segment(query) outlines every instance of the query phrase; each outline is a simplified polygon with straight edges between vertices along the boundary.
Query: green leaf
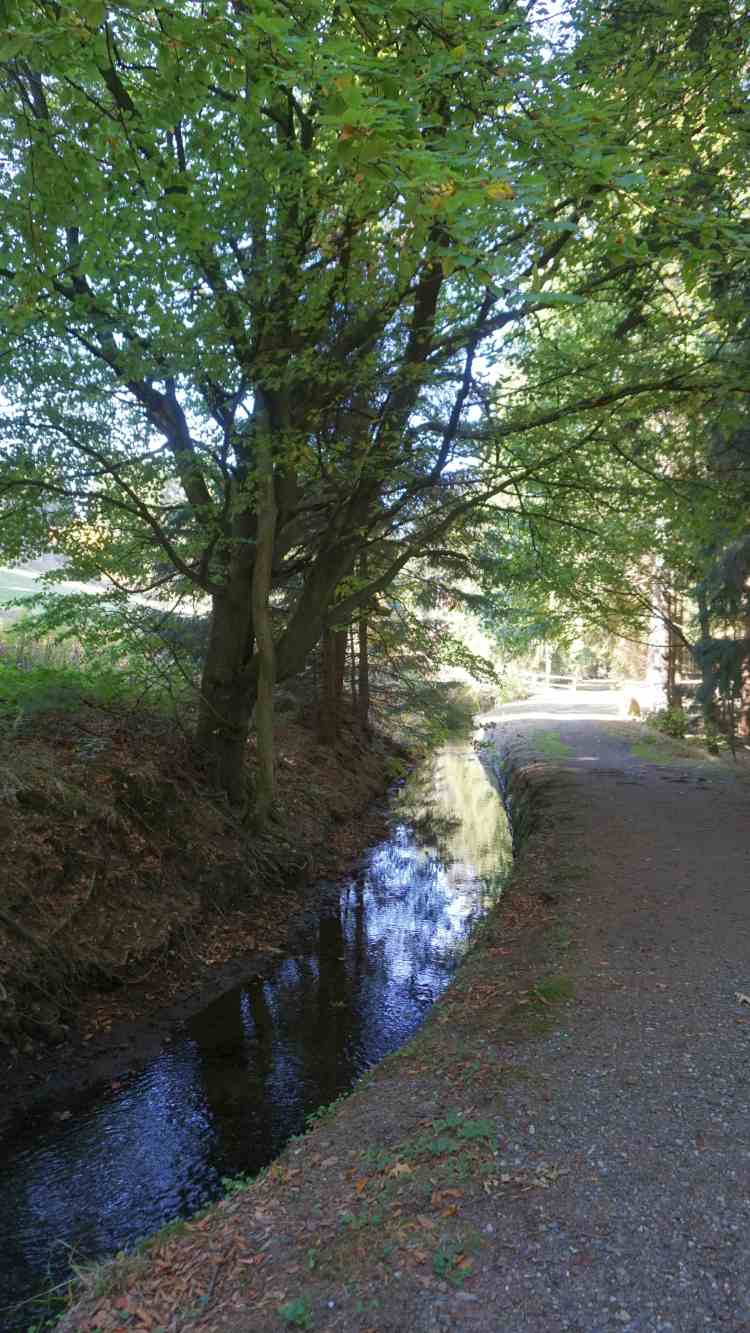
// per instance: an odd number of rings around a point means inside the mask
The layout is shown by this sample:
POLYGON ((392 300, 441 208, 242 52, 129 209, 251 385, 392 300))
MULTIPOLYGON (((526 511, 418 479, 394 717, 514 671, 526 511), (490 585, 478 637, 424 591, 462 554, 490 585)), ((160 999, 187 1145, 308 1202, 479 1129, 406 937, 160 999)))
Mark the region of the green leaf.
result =
POLYGON ((544 305, 559 306, 575 305, 580 306, 587 304, 587 298, 579 293, 548 291, 524 293, 521 298, 524 302, 544 305))
POLYGON ((106 17, 107 7, 103 0, 77 0, 76 11, 89 27, 98 28, 106 17))

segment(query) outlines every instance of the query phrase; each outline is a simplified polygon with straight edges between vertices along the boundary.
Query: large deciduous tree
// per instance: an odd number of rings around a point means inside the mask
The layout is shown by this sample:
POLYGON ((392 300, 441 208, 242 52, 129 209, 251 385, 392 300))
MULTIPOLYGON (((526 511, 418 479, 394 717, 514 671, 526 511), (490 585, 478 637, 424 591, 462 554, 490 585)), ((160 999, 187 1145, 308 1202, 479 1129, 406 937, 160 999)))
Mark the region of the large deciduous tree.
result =
MULTIPOLYGON (((300 0, 53 3, 15 0, 2 38, 0 299, 3 321, 0 372, 5 400, 0 501, 14 552, 38 548, 45 514, 78 573, 107 573, 125 590, 193 589, 213 604, 196 737, 219 782, 233 800, 243 799, 243 756, 251 711, 259 702, 264 808, 273 783, 268 715, 272 684, 299 669, 327 626, 347 623, 413 556, 443 546, 452 528, 496 494, 514 495, 521 480, 556 465, 556 446, 517 457, 513 440, 561 419, 655 393, 684 392, 702 383, 702 359, 687 333, 664 346, 664 323, 646 309, 675 252, 693 257, 697 268, 734 225, 722 205, 695 231, 686 165, 691 129, 666 60, 652 79, 638 49, 630 64, 619 34, 624 8, 588 7, 555 35, 536 26, 534 8, 506 0, 340 3, 300 0), (625 349, 603 376, 595 348, 577 378, 511 404, 494 385, 489 361, 516 328, 589 300, 597 303, 605 353, 617 342, 625 349), (269 599, 275 591, 286 603, 283 625, 272 634, 269 599), (642 104, 651 84, 659 105, 646 116, 642 104)), ((731 97, 722 46, 722 98, 731 97)))

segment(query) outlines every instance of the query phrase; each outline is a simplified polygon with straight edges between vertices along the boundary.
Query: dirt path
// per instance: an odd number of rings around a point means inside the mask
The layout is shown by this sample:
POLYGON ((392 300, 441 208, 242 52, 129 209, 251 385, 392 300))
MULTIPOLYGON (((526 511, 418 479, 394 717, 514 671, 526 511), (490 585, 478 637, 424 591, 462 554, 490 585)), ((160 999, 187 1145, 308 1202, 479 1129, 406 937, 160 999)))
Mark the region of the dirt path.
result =
POLYGON ((620 722, 608 700, 585 695, 533 700, 508 709, 485 733, 487 763, 510 753, 527 809, 536 812, 509 897, 490 917, 455 984, 415 1041, 364 1079, 350 1098, 266 1174, 178 1236, 162 1240, 143 1258, 119 1264, 67 1320, 67 1329, 245 1330, 262 1333, 285 1328, 380 1333, 732 1333, 750 1329, 750 786, 724 762, 696 762, 683 747, 646 740, 637 724, 620 722))
POLYGON ((582 696, 576 702, 548 701, 518 709, 518 720, 501 728, 498 739, 521 755, 553 754, 552 763, 570 775, 570 824, 557 832, 574 841, 581 875, 568 916, 577 943, 576 1000, 562 1027, 517 1056, 531 1070, 543 1071, 553 1093, 549 1103, 523 1088, 507 1102, 521 1133, 513 1157, 523 1163, 541 1147, 571 1172, 562 1188, 500 1218, 496 1234, 507 1255, 507 1268, 493 1297, 497 1329, 644 1330, 750 1330, 750 1011, 737 997, 750 991, 750 793, 717 764, 680 760, 680 747, 663 746, 664 763, 655 763, 661 751, 630 726, 594 719, 605 700, 582 696))

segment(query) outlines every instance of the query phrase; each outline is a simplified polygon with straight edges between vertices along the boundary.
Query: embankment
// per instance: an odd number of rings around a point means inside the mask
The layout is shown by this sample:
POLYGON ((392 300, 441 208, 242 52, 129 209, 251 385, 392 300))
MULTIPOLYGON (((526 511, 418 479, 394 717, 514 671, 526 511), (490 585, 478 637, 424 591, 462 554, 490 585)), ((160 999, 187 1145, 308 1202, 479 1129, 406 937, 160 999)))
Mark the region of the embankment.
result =
POLYGON ((280 724, 278 736, 278 821, 261 836, 250 834, 202 780, 185 737, 154 716, 108 712, 94 707, 74 715, 48 714, 6 743, 0 766, 0 828, 4 845, 0 876, 0 1069, 4 1082, 3 1113, 16 1109, 43 1083, 47 1091, 69 1081, 103 1078, 121 1060, 124 1047, 141 1057, 159 1037, 160 1027, 234 983, 239 972, 263 971, 286 946, 290 924, 304 911, 314 881, 346 870, 382 827, 382 811, 374 807, 403 761, 403 753, 381 736, 366 744, 346 727, 335 749, 320 746, 311 730, 292 721, 280 724))

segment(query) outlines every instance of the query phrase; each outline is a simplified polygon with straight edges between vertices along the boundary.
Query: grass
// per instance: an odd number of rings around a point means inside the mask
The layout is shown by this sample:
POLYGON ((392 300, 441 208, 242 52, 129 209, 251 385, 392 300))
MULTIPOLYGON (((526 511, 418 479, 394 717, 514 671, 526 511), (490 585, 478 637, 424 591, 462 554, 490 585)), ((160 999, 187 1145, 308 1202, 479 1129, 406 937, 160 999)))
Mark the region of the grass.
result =
POLYGON ((312 1329, 313 1325, 312 1310, 306 1298, 301 1296, 286 1303, 278 1308, 279 1315, 289 1328, 312 1329))
POLYGON ((19 725, 35 715, 53 711, 74 712, 85 702, 108 708, 122 700, 132 689, 127 674, 110 666, 85 661, 80 643, 72 638, 61 639, 50 634, 38 635, 25 631, 23 619, 11 625, 0 623, 0 723, 19 725))
POLYGON ((575 994, 574 981, 568 975, 560 974, 541 978, 506 1014, 504 1022, 507 1036, 514 1044, 526 1039, 545 1036, 557 1026, 560 1021, 559 1006, 573 998, 575 994))
POLYGON ((533 988, 531 994, 533 999, 546 1005, 559 1003, 573 998, 575 993, 575 987, 571 978, 564 975, 559 975, 540 980, 533 988))
POLYGON ((573 753, 572 747, 561 741, 558 731, 546 730, 534 734, 532 738, 533 748, 545 758, 550 759, 560 759, 568 757, 573 753))
POLYGON ((38 714, 53 711, 73 712, 85 702, 107 708, 124 701, 130 692, 127 678, 114 670, 94 670, 76 666, 49 666, 31 661, 15 661, 0 657, 0 722, 19 724, 38 714))
POLYGON ((126 707, 147 708, 157 713, 173 715, 176 709, 190 703, 190 691, 186 681, 170 679, 153 659, 133 652, 115 662, 86 652, 81 642, 73 636, 33 633, 23 620, 4 624, 0 618, 0 725, 9 723, 17 727, 44 713, 75 713, 84 705, 107 710, 126 707))
POLYGON ((629 746, 632 756, 656 765, 669 765, 676 762, 705 762, 709 756, 705 750, 699 751, 688 742, 681 742, 665 736, 651 733, 629 746))

